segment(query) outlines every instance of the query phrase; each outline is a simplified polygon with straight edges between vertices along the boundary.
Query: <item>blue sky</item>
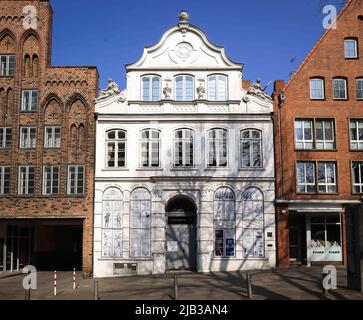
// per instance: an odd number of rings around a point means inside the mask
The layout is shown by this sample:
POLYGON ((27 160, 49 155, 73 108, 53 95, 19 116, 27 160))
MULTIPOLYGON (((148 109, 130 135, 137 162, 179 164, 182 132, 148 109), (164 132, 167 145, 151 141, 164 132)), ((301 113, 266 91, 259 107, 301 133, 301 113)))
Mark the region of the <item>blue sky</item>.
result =
POLYGON ((53 30, 53 43, 52 64, 56 66, 63 65, 94 65, 98 67, 100 78, 100 87, 104 88, 110 76, 124 88, 125 84, 125 64, 133 62, 140 58, 144 47, 158 42, 165 31, 178 22, 177 16, 182 9, 186 9, 191 15, 190 22, 203 30, 212 42, 225 47, 226 53, 232 60, 245 64, 244 79, 255 80, 259 75, 264 83, 277 79, 289 80, 289 72, 296 69, 323 32, 322 21, 324 17, 322 10, 324 3, 333 4, 340 10, 344 1, 340 0, 217 0, 76 0, 50 0, 54 11, 53 30), (292 64, 289 60, 296 56, 296 61, 292 64))

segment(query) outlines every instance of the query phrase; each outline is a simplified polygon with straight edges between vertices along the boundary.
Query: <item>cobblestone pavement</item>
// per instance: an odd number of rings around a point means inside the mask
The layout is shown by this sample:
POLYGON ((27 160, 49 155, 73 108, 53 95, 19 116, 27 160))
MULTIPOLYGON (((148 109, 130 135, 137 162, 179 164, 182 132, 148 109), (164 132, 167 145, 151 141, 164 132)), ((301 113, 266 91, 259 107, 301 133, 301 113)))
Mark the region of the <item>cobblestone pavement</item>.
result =
MULTIPOLYGON (((248 299, 246 285, 246 272, 229 272, 201 274, 186 272, 178 272, 160 276, 146 276, 115 278, 106 278, 98 279, 99 291, 99 299, 104 300, 169 300, 174 298, 174 274, 178 280, 178 294, 180 300, 243 300, 248 299)), ((300 300, 363 300, 363 294, 346 288, 346 271, 343 267, 338 268, 338 289, 324 295, 321 289, 321 267, 296 267, 289 269, 251 271, 252 278, 253 300, 285 300, 289 299, 300 300)), ((39 272, 38 277, 38 289, 31 292, 31 300, 46 300, 87 300, 94 299, 94 280, 90 278, 83 279, 81 273, 77 273, 77 290, 72 290, 72 272, 58 272, 57 297, 53 297, 53 274, 49 272, 39 272)), ((25 293, 22 287, 23 276, 16 276, 8 278, 0 279, 0 300, 24 300, 25 293)))

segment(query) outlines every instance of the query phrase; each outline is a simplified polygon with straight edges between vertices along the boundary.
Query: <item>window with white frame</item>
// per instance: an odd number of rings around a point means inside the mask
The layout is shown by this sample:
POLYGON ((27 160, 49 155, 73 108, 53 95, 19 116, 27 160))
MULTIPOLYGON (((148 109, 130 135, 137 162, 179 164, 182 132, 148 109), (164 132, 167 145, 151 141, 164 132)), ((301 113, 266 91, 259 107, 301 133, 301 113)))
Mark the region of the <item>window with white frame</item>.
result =
POLYGON ((35 193, 35 167, 33 166, 19 166, 18 181, 18 194, 21 195, 31 195, 35 193))
POLYGON ((246 220, 262 220, 264 217, 264 198, 263 194, 259 189, 254 187, 250 187, 245 190, 242 195, 243 205, 243 219, 246 220))
POLYGON ((241 131, 241 139, 240 143, 241 153, 241 168, 263 168, 262 155, 262 132, 258 130, 249 129, 241 131))
POLYGON ((208 78, 208 100, 213 101, 226 101, 227 99, 227 76, 223 75, 210 75, 208 78))
POLYGON ((323 193, 336 193, 337 191, 336 170, 336 163, 334 162, 318 162, 318 168, 317 172, 318 176, 318 192, 323 193))
POLYGON ((350 59, 358 58, 357 41, 358 40, 352 39, 345 39, 344 42, 344 44, 345 58, 350 59))
POLYGON ((20 130, 20 148, 35 148, 36 146, 36 128, 34 127, 21 127, 20 130))
POLYGON ((141 150, 141 167, 160 167, 160 131, 153 129, 146 129, 141 132, 140 148, 141 150))
POLYGON ((297 149, 313 149, 314 145, 313 134, 313 120, 309 119, 297 119, 299 120, 295 120, 295 145, 297 149))
POLYGON ((357 99, 363 99, 363 78, 360 78, 356 80, 356 93, 357 99))
POLYGON ((45 129, 44 148, 59 148, 61 145, 61 127, 57 126, 46 126, 45 129))
POLYGON ((123 205, 123 194, 118 188, 112 187, 105 190, 103 197, 103 213, 102 236, 102 257, 108 258, 109 257, 122 257, 123 253, 122 246, 122 239, 123 231, 122 233, 123 223, 122 221, 123 215, 122 209, 123 205))
POLYGON ((122 130, 111 130, 106 133, 107 159, 107 167, 110 168, 126 167, 126 131, 122 130))
POLYGON ((0 76, 10 77, 14 76, 15 68, 15 55, 0 55, 0 76))
POLYGON ((84 194, 85 176, 85 166, 83 165, 69 165, 68 168, 67 190, 67 193, 71 195, 80 195, 84 194))
POLYGON ((189 75, 179 75, 175 77, 175 100, 178 101, 193 101, 194 99, 194 77, 189 75))
POLYGON ((148 190, 144 188, 137 188, 131 193, 130 210, 130 256, 134 258, 150 257, 151 253, 151 196, 148 190))
POLYGON ((10 172, 11 168, 7 166, 0 166, 0 195, 6 195, 10 194, 10 172))
POLYGON ((22 90, 22 98, 21 111, 34 111, 37 109, 38 101, 38 90, 22 90))
POLYGON ((57 165, 47 165, 43 166, 43 195, 54 195, 59 194, 59 187, 60 167, 57 165))
POLYGON ((363 162, 358 162, 354 161, 356 162, 352 162, 352 189, 353 193, 358 194, 362 194, 363 192, 363 162))
POLYGON ((335 149, 335 137, 334 120, 330 119, 316 119, 315 121, 316 149, 320 149, 327 150, 335 149))
POLYGON ((145 101, 160 101, 161 99, 161 77, 156 75, 147 75, 142 77, 142 100, 145 101))
POLYGON ((194 166, 194 131, 190 129, 179 129, 174 132, 174 167, 190 167, 194 166))
POLYGON ((297 192, 300 193, 314 193, 316 192, 315 171, 315 163, 313 162, 298 162, 297 165, 296 173, 297 179, 297 192))
POLYGON ((0 127, 0 149, 9 148, 11 147, 12 133, 12 128, 10 127, 0 127))
POLYGON ((324 79, 320 78, 313 78, 311 79, 310 80, 310 98, 313 99, 323 99, 325 98, 324 89, 324 79))
POLYGON ((333 79, 333 99, 347 99, 347 83, 346 79, 340 78, 335 78, 337 79, 333 79))
POLYGON ((236 222, 235 207, 235 194, 230 188, 226 187, 222 187, 215 191, 214 200, 214 255, 217 257, 235 257, 235 226, 236 222))
POLYGON ((350 122, 350 146, 351 150, 363 150, 363 119, 351 119, 350 122))
POLYGON ((208 167, 227 167, 228 163, 227 158, 228 160, 228 130, 216 128, 208 131, 208 167))

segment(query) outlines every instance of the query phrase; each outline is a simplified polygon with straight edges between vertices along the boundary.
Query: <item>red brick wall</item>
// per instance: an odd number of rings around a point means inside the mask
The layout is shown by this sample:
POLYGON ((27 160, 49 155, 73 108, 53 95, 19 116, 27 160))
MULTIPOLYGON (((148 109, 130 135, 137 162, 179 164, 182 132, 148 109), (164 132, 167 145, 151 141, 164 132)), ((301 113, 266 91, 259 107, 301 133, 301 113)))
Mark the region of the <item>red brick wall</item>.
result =
POLYGON ((11 192, 10 196, 0 198, 0 217, 84 217, 84 232, 83 265, 84 271, 91 271, 92 261, 93 182, 94 172, 94 104, 93 99, 97 96, 98 86, 98 73, 96 67, 54 67, 50 66, 52 37, 52 9, 48 1, 8 1, 0 0, 0 53, 11 53, 16 55, 16 71, 14 77, 0 77, 0 91, 6 92, 10 89, 11 93, 7 103, 0 100, 0 126, 11 126, 13 134, 11 151, 0 151, 0 165, 11 166, 11 192), (86 165, 85 196, 67 196, 66 185, 68 164, 79 164, 86 165), (17 169, 19 164, 30 164, 36 166, 36 191, 34 196, 17 196, 17 169), (56 164, 61 166, 60 194, 52 197, 42 196, 42 164, 56 164), (31 125, 37 127, 37 145, 35 150, 19 150, 19 129, 20 125, 31 125), (39 89, 39 104, 36 112, 20 113, 21 89, 39 89), (55 124, 61 126, 61 149, 44 149, 44 124, 55 124), (39 20, 36 30, 31 29, 25 30, 22 25, 23 13, 23 7, 30 4, 37 8, 39 20))

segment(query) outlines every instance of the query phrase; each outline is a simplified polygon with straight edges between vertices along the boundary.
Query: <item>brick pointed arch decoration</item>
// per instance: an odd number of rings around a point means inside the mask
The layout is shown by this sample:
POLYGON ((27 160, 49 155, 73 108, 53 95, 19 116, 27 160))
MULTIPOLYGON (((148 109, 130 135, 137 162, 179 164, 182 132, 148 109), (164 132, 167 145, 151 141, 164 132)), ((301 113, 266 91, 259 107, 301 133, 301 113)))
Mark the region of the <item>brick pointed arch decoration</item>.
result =
POLYGON ((57 95, 53 94, 50 94, 46 99, 44 104, 43 105, 43 111, 44 123, 48 124, 57 125, 62 125, 63 121, 63 110, 62 105, 63 105, 61 100, 57 95))
POLYGON ((0 52, 5 54, 8 53, 15 53, 16 49, 16 38, 14 34, 9 30, 8 29, 4 29, 4 30, 0 32, 0 52))

